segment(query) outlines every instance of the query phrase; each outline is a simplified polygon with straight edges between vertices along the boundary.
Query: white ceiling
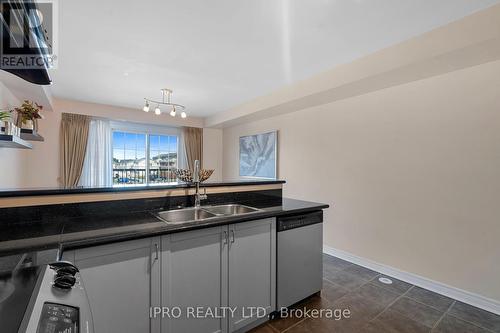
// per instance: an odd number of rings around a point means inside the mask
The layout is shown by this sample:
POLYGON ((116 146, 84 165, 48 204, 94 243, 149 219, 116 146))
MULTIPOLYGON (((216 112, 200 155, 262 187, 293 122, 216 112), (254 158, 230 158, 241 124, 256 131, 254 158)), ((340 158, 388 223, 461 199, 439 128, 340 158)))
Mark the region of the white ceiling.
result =
POLYGON ((84 0, 61 0, 59 4, 60 17, 58 67, 51 72, 53 80, 52 93, 57 97, 141 109, 144 97, 160 99, 160 89, 167 86, 174 89, 173 101, 187 106, 189 115, 204 117, 226 110, 286 85, 306 78, 435 28, 497 3, 499 0, 248 0, 84 0))

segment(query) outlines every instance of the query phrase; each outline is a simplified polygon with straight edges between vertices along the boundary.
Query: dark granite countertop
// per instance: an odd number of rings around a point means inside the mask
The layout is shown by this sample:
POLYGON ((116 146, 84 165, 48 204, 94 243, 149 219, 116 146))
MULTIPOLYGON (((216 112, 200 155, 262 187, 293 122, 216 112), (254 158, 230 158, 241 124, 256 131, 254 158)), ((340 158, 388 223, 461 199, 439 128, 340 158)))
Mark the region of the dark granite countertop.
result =
POLYGON ((64 249, 87 246, 151 236, 197 229, 263 218, 308 212, 316 210, 328 208, 330 205, 291 199, 283 198, 281 206, 254 206, 261 211, 245 215, 218 217, 200 222, 192 222, 180 224, 167 224, 156 217, 153 211, 116 214, 101 216, 92 216, 51 220, 50 222, 36 222, 0 227, 0 256, 4 255, 56 248, 64 249))
POLYGON ((13 254, 0 256, 0 275, 11 272, 15 270, 23 267, 34 266, 43 266, 58 260, 58 248, 53 249, 42 250, 27 252, 21 252, 13 254))
MULTIPOLYGON (((106 187, 82 187, 69 189, 59 188, 43 188, 9 189, 0 189, 0 197, 14 197, 31 196, 52 195, 71 194, 94 193, 117 192, 125 192, 151 190, 164 190, 180 188, 190 188, 195 186, 190 183, 181 183, 162 185, 151 185, 147 186, 137 185, 106 187)), ((286 183, 284 180, 274 180, 244 179, 242 180, 231 180, 216 182, 207 181, 202 183, 200 187, 234 186, 247 185, 257 185, 280 184, 286 183)))

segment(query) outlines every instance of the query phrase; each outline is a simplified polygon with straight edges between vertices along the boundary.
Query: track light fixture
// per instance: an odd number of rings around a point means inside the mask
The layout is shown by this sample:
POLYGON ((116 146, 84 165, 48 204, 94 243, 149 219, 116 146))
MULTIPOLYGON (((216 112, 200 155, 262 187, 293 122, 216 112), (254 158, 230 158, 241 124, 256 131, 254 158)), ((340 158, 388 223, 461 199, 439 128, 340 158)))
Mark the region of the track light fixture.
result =
POLYGON ((156 101, 148 98, 144 98, 145 102, 143 109, 144 112, 149 112, 150 106, 151 103, 157 105, 154 111, 156 115, 161 115, 162 112, 160 108, 160 105, 168 106, 172 108, 169 114, 173 117, 175 117, 177 113, 177 110, 181 110, 181 118, 186 118, 187 116, 185 111, 186 107, 182 105, 171 102, 171 96, 173 92, 171 89, 165 88, 161 89, 162 97, 162 101, 156 101))

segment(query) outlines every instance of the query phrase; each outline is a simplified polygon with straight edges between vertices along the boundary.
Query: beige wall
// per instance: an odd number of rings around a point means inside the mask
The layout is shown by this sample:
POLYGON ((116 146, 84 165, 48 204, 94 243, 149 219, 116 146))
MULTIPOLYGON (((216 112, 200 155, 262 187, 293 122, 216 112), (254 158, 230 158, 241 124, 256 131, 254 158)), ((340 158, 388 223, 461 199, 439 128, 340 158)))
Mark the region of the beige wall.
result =
POLYGON ((500 61, 497 61, 319 106, 280 116, 223 129, 224 154, 223 177, 238 177, 238 136, 279 129, 279 177, 285 179, 284 194, 289 197, 329 203, 334 206, 326 212, 324 244, 384 264, 490 298, 500 300, 500 204, 500 61))
POLYGON ((26 187, 30 188, 49 187, 57 187, 59 184, 58 180, 59 174, 59 148, 60 150, 59 136, 61 116, 61 112, 55 110, 51 112, 44 112, 44 119, 39 121, 39 132, 44 138, 45 142, 32 142, 33 149, 25 151, 26 156, 25 160, 26 164, 23 174, 22 181, 19 185, 20 188, 26 187))
POLYGON ((221 129, 204 128, 203 135, 203 168, 208 169, 213 169, 215 170, 210 179, 210 181, 222 181, 222 161, 223 157, 222 144, 223 133, 221 129))

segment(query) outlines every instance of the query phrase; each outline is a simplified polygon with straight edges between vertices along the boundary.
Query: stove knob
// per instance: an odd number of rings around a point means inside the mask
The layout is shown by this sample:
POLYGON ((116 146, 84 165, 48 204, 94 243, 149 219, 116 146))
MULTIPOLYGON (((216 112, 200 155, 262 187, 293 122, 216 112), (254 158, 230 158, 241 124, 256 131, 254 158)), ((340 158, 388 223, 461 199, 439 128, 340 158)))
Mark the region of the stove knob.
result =
POLYGON ((60 275, 68 275, 75 276, 75 275, 78 271, 78 269, 74 266, 64 266, 60 268, 57 268, 56 271, 59 276, 60 275))
POLYGON ((70 262, 66 261, 57 261, 59 262, 54 262, 49 264, 49 266, 59 274, 69 274, 73 276, 78 272, 79 272, 78 268, 70 262))
POLYGON ((56 275, 56 276, 54 280, 54 286, 58 288, 65 289, 69 289, 73 287, 76 281, 76 278, 70 275, 56 275))

